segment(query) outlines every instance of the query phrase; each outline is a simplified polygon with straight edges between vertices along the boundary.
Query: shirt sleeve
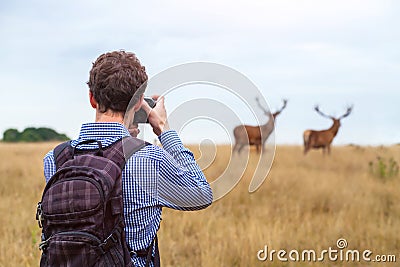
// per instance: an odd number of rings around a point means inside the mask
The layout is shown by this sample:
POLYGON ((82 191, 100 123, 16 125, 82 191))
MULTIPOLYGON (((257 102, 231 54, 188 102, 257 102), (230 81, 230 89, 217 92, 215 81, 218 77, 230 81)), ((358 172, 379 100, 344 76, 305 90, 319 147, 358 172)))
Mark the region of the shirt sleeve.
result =
POLYGON ((179 137, 176 132, 171 130, 163 133, 158 137, 164 149, 160 165, 160 176, 158 180, 157 192, 160 205, 171 208, 181 210, 197 210, 205 208, 211 204, 213 199, 211 188, 199 166, 197 164, 191 151, 184 147, 179 137))
POLYGON ((46 182, 47 183, 52 176, 53 176, 56 171, 56 166, 53 153, 53 150, 50 150, 45 156, 43 160, 44 170, 44 175, 46 182))

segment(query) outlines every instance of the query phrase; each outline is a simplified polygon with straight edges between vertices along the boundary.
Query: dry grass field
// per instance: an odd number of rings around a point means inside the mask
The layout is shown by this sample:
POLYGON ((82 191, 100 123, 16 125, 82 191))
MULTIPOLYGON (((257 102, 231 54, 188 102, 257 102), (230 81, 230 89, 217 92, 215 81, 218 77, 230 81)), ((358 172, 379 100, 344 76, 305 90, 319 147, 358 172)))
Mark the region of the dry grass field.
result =
MULTIPOLYGON (((372 172, 369 162, 376 162, 378 156, 400 162, 400 146, 384 147, 363 147, 353 146, 333 147, 331 156, 323 157, 321 151, 313 151, 304 158, 302 148, 294 146, 278 146, 274 162, 269 176, 260 189, 251 195, 247 191, 256 157, 252 150, 248 168, 239 184, 227 195, 205 210, 196 212, 182 212, 165 209, 159 233, 160 248, 163 266, 347 266, 398 266, 400 259, 400 175, 385 179, 379 177, 379 170, 372 172), (330 247, 336 248, 336 241, 340 238, 345 238, 348 243, 348 249, 371 250, 375 254, 394 254, 397 258, 397 263, 335 262, 328 261, 312 263, 304 262, 279 262, 278 260, 261 262, 257 260, 257 252, 266 245, 271 249, 299 250, 310 249, 321 251, 330 247)), ((35 208, 44 186, 42 163, 42 157, 54 144, 50 143, 32 144, 8 144, 0 143, 0 231, 2 235, 0 245, 0 266, 38 266, 39 256, 38 244, 40 232, 35 220, 35 208)), ((230 154, 229 147, 220 146, 217 150, 217 156, 213 164, 205 170, 206 176, 211 180, 215 179, 224 169, 230 154)), ((193 151, 198 157, 199 153, 194 146, 193 151)))

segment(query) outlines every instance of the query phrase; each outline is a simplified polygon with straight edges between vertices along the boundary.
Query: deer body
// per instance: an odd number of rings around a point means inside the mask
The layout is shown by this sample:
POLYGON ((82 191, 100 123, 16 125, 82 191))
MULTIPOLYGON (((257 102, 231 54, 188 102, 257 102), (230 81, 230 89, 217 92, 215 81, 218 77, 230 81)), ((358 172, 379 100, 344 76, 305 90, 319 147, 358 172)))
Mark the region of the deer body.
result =
POLYGON ((312 148, 316 149, 321 148, 323 149, 323 152, 325 155, 326 149, 329 155, 330 153, 330 147, 333 140, 337 134, 339 129, 341 125, 339 120, 347 116, 352 112, 352 107, 348 108, 346 113, 339 118, 335 118, 331 116, 328 116, 319 111, 318 105, 315 109, 318 113, 324 117, 330 118, 333 122, 332 126, 328 129, 319 131, 313 130, 308 130, 304 131, 303 135, 304 147, 304 155, 312 148))
POLYGON ((306 130, 303 135, 304 143, 305 148, 304 153, 307 153, 309 149, 313 148, 317 149, 318 148, 322 148, 324 153, 327 148, 329 154, 330 152, 330 146, 334 138, 337 134, 340 126, 340 122, 334 122, 332 126, 329 129, 320 131, 312 130, 306 130))
POLYGON ((274 123, 275 119, 286 106, 287 100, 284 100, 284 104, 282 108, 276 112, 272 114, 260 105, 257 98, 257 102, 264 112, 269 118, 266 124, 257 126, 243 125, 236 126, 233 131, 235 139, 235 144, 233 150, 240 152, 244 146, 248 145, 252 145, 256 146, 257 152, 260 152, 260 147, 264 149, 264 145, 268 138, 274 130, 274 123))
POLYGON ((271 115, 269 120, 266 124, 259 126, 241 125, 234 128, 235 145, 233 151, 237 150, 239 154, 245 145, 252 145, 256 146, 257 151, 259 153, 261 145, 263 148, 266 141, 272 132, 274 128, 274 123, 271 115))

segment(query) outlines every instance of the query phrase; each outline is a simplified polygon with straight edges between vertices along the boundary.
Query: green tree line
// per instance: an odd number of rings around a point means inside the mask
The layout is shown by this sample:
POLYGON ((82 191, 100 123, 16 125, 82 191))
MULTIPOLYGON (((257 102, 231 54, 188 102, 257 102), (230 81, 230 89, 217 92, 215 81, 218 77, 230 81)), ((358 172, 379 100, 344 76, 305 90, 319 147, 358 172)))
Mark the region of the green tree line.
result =
POLYGON ((39 128, 29 127, 20 132, 16 129, 7 129, 3 134, 3 142, 32 142, 53 141, 64 141, 69 139, 65 134, 61 134, 52 129, 43 127, 39 128))

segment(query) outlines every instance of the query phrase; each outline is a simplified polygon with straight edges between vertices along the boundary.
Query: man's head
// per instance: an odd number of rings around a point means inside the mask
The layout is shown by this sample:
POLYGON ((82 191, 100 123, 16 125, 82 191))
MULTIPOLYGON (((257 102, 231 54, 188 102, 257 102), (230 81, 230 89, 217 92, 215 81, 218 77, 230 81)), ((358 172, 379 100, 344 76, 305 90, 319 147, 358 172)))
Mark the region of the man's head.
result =
MULTIPOLYGON (((97 103, 98 111, 103 113, 108 111, 121 113, 125 113, 126 110, 130 101, 140 86, 146 82, 148 78, 144 66, 141 65, 135 54, 123 51, 115 51, 103 54, 97 58, 92 67, 88 84, 90 92, 97 103)), ((139 97, 145 92, 138 92, 137 97, 139 97)))

